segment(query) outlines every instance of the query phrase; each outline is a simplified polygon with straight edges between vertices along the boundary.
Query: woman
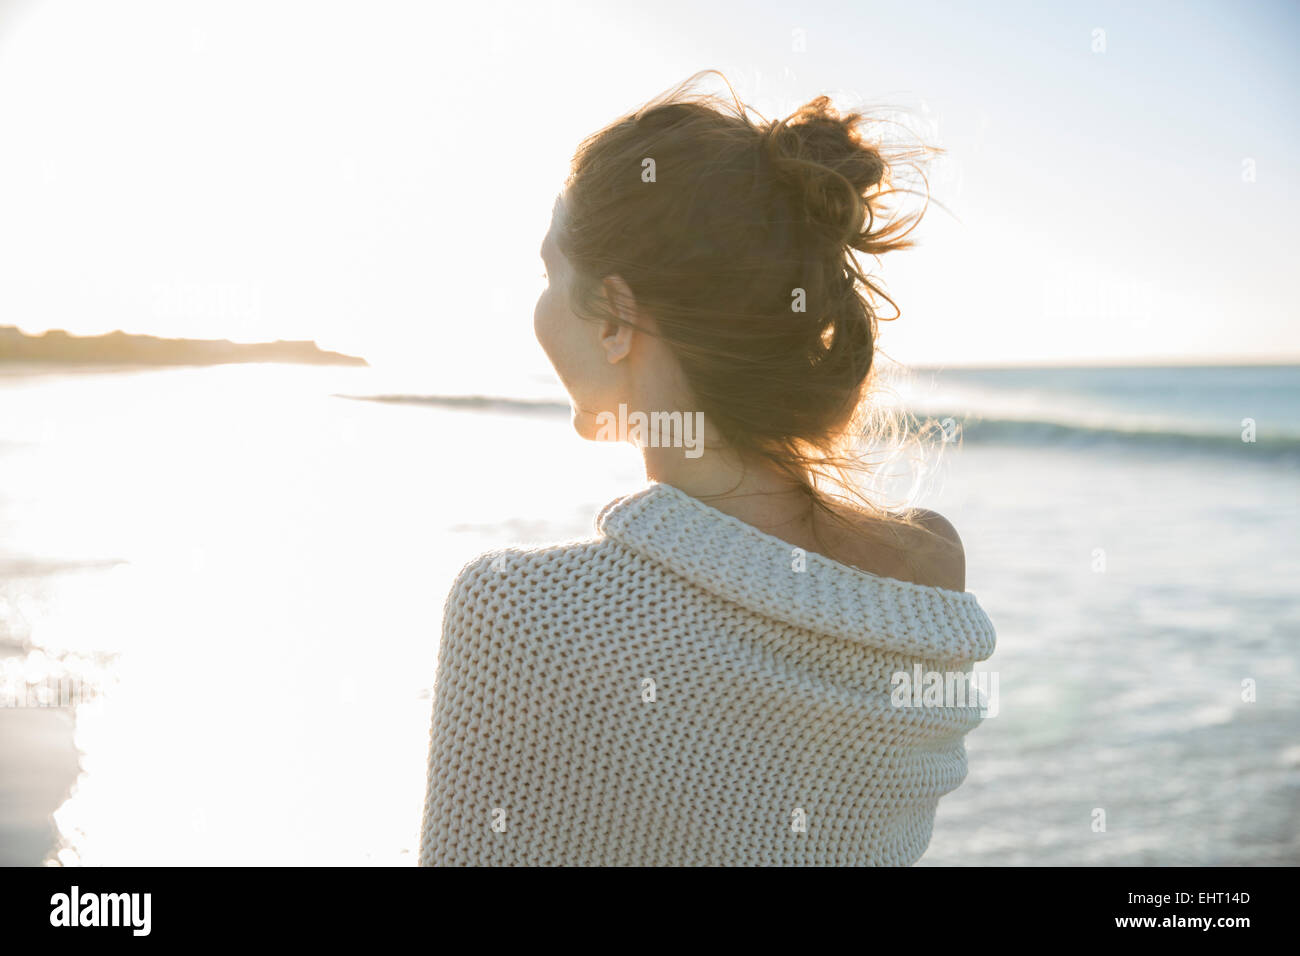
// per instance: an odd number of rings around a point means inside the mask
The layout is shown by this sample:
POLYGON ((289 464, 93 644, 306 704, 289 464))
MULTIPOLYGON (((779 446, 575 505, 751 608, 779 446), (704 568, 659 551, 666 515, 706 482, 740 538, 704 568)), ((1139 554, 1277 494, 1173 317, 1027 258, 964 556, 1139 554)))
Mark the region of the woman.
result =
POLYGON ((572 400, 574 428, 585 438, 634 440, 643 450, 649 486, 605 506, 588 541, 483 554, 460 572, 445 606, 420 857, 422 865, 565 864, 612 865, 912 864, 926 851, 939 797, 958 786, 967 772, 963 737, 981 718, 974 700, 923 704, 898 689, 919 673, 961 674, 993 652, 995 630, 965 585, 962 546, 950 523, 932 512, 889 513, 853 495, 854 442, 872 375, 879 291, 855 260, 903 247, 910 221, 879 222, 890 169, 857 114, 840 115, 823 96, 781 122, 754 123, 743 105, 687 93, 686 85, 602 130, 581 144, 541 249, 550 282, 536 305, 535 332, 572 400))

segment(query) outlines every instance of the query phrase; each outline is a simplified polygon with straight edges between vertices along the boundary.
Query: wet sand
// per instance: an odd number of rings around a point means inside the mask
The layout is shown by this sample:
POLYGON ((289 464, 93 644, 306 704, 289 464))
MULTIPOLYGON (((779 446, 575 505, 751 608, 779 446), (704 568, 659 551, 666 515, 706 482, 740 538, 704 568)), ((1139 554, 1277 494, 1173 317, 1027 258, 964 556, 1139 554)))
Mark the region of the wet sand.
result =
POLYGON ((78 753, 73 742, 74 720, 71 708, 2 708, 0 714, 0 866, 39 866, 56 848, 56 833, 51 816, 67 797, 78 776, 78 753))

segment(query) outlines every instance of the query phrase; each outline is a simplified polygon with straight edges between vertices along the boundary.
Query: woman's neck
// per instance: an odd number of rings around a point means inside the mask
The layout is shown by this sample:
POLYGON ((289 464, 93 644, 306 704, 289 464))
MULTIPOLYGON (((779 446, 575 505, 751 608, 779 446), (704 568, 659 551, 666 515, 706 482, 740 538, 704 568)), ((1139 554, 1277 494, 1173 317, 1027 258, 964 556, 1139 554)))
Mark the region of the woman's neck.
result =
POLYGON ((751 456, 744 456, 710 445, 699 458, 688 458, 677 448, 642 448, 648 480, 671 485, 722 512, 777 536, 782 537, 808 529, 812 514, 807 490, 775 467, 751 456))

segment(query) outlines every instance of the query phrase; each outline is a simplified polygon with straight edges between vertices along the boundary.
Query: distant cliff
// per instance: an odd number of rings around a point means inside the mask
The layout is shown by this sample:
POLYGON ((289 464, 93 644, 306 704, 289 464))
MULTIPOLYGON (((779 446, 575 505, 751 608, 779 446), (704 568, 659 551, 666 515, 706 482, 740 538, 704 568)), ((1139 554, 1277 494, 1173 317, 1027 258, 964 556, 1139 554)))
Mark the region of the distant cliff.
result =
POLYGON ((39 335, 29 335, 12 326, 0 326, 0 362, 44 362, 60 364, 107 364, 168 366, 237 363, 282 363, 361 366, 369 365, 363 358, 322 350, 312 341, 279 341, 248 344, 233 343, 227 340, 171 339, 116 331, 99 336, 74 336, 62 330, 51 330, 39 335))

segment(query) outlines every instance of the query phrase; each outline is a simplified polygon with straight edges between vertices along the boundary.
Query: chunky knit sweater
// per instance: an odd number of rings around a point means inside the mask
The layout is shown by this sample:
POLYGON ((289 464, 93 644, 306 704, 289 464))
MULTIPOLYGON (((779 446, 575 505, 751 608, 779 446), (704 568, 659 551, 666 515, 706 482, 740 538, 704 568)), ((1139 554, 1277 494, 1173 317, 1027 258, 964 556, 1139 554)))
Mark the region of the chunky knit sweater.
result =
POLYGON ((512 548, 480 555, 459 573, 446 603, 435 687, 427 788, 419 860, 422 865, 909 865, 921 857, 928 844, 939 798, 959 786, 968 771, 963 736, 981 720, 979 706, 899 706, 896 674, 967 672, 993 652, 996 632, 973 595, 871 575, 813 553, 805 553, 668 485, 656 484, 606 505, 589 540, 535 549, 512 548))

